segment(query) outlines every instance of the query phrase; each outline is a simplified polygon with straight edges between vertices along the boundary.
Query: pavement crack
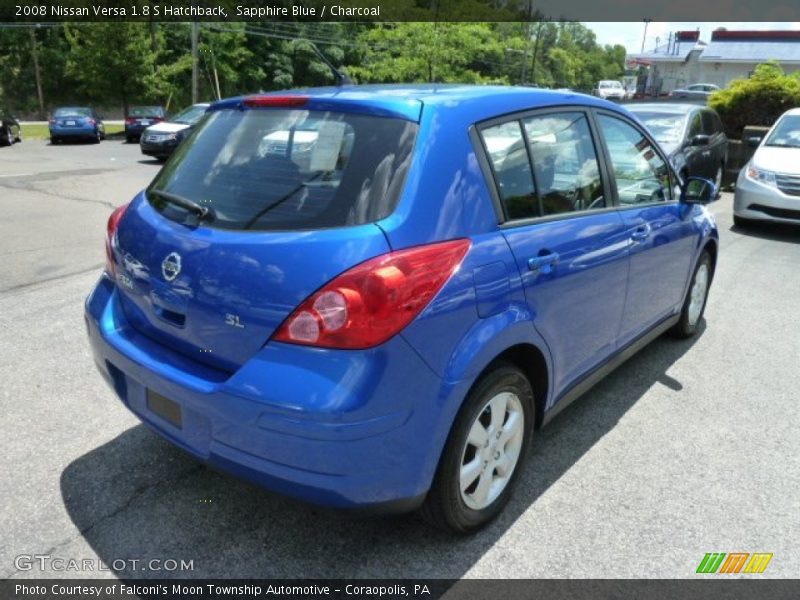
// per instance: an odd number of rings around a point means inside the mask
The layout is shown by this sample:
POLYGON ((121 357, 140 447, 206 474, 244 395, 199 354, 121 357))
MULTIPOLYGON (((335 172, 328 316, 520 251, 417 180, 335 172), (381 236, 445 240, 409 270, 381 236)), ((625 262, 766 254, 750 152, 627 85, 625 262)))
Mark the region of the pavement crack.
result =
POLYGON ((24 291, 39 284, 43 284, 61 280, 71 277, 84 274, 93 271, 98 271, 104 267, 104 263, 100 263, 81 270, 67 273, 31 282, 24 283, 16 285, 0 290, 0 297, 12 296, 8 292, 17 292, 24 291))
MULTIPOLYGON (((95 521, 89 525, 80 529, 66 539, 54 544, 43 552, 38 554, 51 556, 53 553, 90 533, 94 528, 114 518, 129 509, 135 502, 150 490, 167 483, 176 483, 188 478, 203 469, 203 464, 198 464, 177 475, 178 476, 167 477, 148 483, 142 485, 135 488, 126 501, 109 513, 101 516, 95 521)), ((9 579, 25 570, 19 568, 1 575, 0 579, 9 579)))
POLYGON ((49 196, 81 203, 87 203, 103 205, 113 209, 117 207, 111 202, 106 200, 100 200, 93 198, 88 198, 76 196, 72 196, 38 187, 29 182, 15 185, 13 181, 10 182, 0 181, 0 187, 13 190, 19 190, 38 193, 49 196))

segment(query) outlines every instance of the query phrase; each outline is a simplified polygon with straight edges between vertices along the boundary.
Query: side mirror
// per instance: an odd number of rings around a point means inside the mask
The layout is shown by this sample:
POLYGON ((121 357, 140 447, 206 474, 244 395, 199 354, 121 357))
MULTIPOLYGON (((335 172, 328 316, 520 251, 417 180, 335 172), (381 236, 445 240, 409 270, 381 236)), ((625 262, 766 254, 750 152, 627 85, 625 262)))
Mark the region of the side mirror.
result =
POLYGON ((710 141, 710 136, 705 134, 697 134, 692 138, 691 143, 692 146, 701 146, 708 145, 710 141))
POLYGON ((716 199, 718 190, 713 182, 707 179, 698 177, 688 177, 681 188, 680 202, 686 204, 706 204, 716 199))
POLYGON ((763 138, 759 136, 750 136, 752 137, 748 137, 746 141, 748 146, 749 147, 753 148, 758 147, 761 142, 763 138))

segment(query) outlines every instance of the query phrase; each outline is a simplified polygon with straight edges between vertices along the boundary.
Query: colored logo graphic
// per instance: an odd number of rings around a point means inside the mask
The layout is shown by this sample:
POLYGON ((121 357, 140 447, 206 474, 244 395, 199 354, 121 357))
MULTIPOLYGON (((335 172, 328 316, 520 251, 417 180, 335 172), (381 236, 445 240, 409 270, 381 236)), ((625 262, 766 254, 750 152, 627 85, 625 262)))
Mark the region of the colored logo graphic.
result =
POLYGON ((774 555, 771 553, 706 553, 704 557, 697 568, 696 573, 707 574, 736 574, 741 572, 746 573, 763 573, 774 555))

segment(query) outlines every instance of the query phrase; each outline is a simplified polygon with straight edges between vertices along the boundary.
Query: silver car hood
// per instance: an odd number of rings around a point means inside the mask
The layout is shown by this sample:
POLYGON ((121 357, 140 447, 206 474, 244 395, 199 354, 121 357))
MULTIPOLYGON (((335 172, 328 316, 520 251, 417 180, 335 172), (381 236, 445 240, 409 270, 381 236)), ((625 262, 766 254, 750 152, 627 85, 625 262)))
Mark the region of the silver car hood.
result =
POLYGON ((185 129, 189 127, 189 125, 183 123, 169 122, 164 121, 151 126, 146 129, 147 133, 157 133, 161 134, 166 133, 174 133, 185 129))
POLYGON ((773 147, 767 146, 760 146, 756 151, 751 160, 751 164, 755 167, 759 169, 781 173, 796 175, 800 175, 800 148, 773 147))

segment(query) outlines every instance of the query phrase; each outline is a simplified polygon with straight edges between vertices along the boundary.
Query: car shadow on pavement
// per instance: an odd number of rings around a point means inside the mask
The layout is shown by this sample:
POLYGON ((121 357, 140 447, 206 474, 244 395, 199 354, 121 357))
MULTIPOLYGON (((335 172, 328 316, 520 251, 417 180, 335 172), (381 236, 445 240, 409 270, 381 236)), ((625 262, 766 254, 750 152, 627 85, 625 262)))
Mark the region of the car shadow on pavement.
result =
POLYGON ((654 384, 660 383, 679 393, 683 385, 665 372, 692 347, 697 338, 679 341, 662 337, 641 351, 537 433, 511 502, 497 520, 472 537, 458 537, 430 528, 415 515, 359 518, 298 503, 207 468, 139 424, 67 465, 60 478, 64 504, 77 529, 99 558, 120 577, 353 578, 357 577, 458 578, 464 575, 535 502, 601 439, 654 384), (193 569, 170 572, 140 569, 151 559, 192 561, 193 569), (143 559, 135 566, 114 561, 133 558, 143 559))
POLYGON ((796 225, 789 223, 752 222, 744 226, 738 225, 732 225, 730 229, 731 231, 739 234, 771 241, 794 243, 800 243, 800 224, 796 225))

